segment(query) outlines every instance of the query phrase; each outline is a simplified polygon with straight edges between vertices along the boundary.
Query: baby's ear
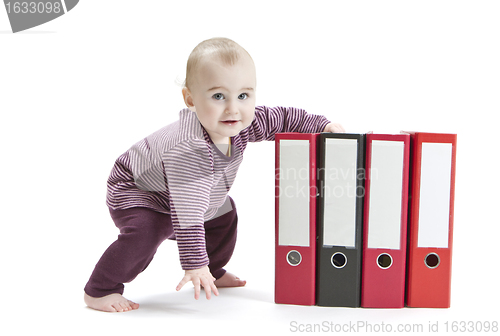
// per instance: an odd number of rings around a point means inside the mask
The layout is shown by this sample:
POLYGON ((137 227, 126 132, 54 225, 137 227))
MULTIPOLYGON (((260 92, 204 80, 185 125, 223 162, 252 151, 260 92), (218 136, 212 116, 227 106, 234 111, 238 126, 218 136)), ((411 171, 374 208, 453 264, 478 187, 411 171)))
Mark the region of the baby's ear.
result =
POLYGON ((191 92, 190 91, 187 87, 184 87, 182 90, 183 98, 186 105, 191 111, 196 112, 195 109, 194 103, 191 92))

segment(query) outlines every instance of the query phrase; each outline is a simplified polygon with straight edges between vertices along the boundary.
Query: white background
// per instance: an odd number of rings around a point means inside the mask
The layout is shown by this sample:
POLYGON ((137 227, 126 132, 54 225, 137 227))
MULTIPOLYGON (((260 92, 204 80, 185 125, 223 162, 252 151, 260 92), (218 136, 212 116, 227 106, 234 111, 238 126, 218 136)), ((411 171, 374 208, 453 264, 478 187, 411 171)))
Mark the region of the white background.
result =
POLYGON ((496 304, 499 300, 497 275, 499 238, 496 118, 500 109, 500 4, 496 1, 167 1, 86 1, 56 20, 24 32, 12 34, 6 12, 0 7, 1 213, 1 326, 10 336, 48 332, 55 335, 112 334, 139 333, 143 335, 210 334, 225 332, 256 332, 291 333, 294 325, 369 322, 380 330, 382 324, 421 324, 426 332, 430 323, 439 322, 439 331, 445 331, 445 321, 499 321, 496 304), (149 269, 126 287, 126 296, 141 304, 140 310, 124 314, 105 314, 84 307, 82 290, 97 260, 118 234, 104 204, 107 177, 115 159, 139 139, 176 120, 183 103, 179 83, 183 80, 187 57, 198 42, 217 35, 232 38, 249 51, 256 64, 258 76, 257 104, 300 107, 343 124, 348 132, 361 133, 369 131, 397 133, 401 130, 458 133, 452 308, 448 309, 352 309, 274 305, 274 142, 250 144, 230 195, 236 200, 239 216, 239 240, 228 270, 249 281, 245 288, 221 290, 219 298, 194 300, 192 286, 175 293, 175 287, 182 277, 174 242, 163 243, 149 269))

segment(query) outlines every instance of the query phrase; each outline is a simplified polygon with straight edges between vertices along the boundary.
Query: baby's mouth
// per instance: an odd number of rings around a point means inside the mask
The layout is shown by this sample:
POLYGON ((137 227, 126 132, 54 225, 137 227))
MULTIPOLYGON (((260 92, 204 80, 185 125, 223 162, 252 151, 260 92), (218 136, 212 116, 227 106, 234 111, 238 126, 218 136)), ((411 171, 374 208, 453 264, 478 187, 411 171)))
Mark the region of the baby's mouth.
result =
POLYGON ((223 120, 225 121, 220 121, 223 123, 227 125, 231 125, 236 123, 240 120, 223 120))

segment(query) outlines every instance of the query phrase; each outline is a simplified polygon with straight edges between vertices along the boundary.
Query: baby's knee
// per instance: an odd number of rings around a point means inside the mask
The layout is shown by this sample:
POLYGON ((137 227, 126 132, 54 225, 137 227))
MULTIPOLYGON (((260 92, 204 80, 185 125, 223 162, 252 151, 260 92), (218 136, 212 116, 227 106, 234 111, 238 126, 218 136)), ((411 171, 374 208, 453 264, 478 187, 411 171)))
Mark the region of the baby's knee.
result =
POLYGON ((155 222, 150 222, 148 223, 144 223, 140 226, 126 226, 121 228, 119 239, 133 241, 137 246, 146 247, 152 247, 156 248, 165 240, 169 237, 170 233, 167 226, 161 223, 155 222))

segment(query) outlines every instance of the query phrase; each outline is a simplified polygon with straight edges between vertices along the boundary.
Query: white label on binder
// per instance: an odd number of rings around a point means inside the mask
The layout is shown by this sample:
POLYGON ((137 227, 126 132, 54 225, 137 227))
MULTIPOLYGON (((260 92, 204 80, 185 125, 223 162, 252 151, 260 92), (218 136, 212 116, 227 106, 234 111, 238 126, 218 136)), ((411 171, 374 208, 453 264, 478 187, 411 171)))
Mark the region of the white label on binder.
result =
POLYGON ((279 234, 278 241, 279 245, 309 247, 310 213, 310 192, 309 185, 310 173, 309 162, 310 146, 308 140, 280 140, 279 159, 279 234))
POLYGON ((356 221, 356 185, 357 163, 357 139, 347 139, 327 138, 325 149, 325 164, 323 194, 324 205, 323 228, 323 245, 330 246, 338 246, 355 247, 356 221))
POLYGON ((450 200, 451 184, 452 152, 452 144, 448 143, 422 143, 420 191, 419 217, 418 232, 418 247, 448 248, 449 234, 450 200))
POLYGON ((374 140, 372 143, 372 150, 370 176, 369 212, 368 227, 368 248, 377 248, 400 249, 401 231, 403 173, 404 157, 404 142, 400 141, 386 141, 374 140))

